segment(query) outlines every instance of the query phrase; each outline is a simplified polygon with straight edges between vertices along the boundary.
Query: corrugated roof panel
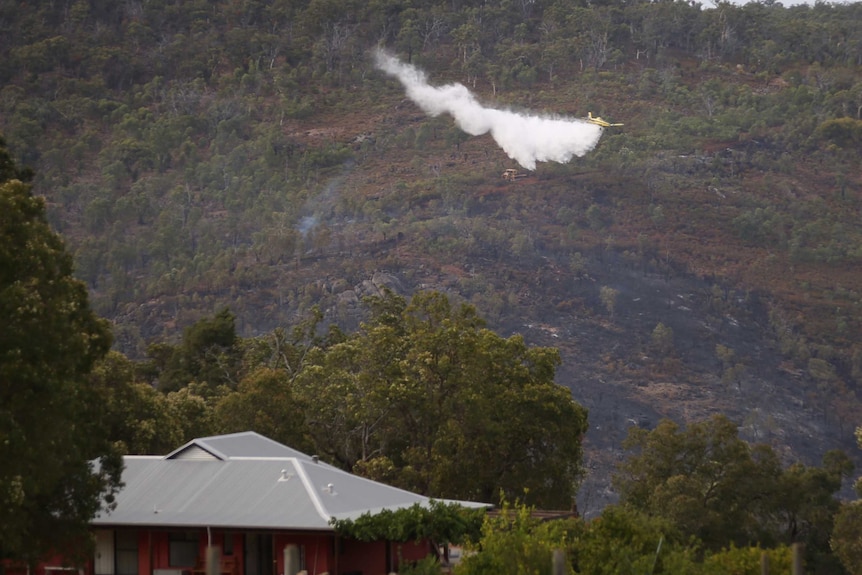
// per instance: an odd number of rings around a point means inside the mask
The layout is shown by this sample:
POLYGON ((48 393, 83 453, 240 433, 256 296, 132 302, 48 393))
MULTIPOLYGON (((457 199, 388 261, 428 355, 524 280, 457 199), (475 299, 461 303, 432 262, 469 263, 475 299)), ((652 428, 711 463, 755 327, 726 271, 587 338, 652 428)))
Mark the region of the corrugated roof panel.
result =
MULTIPOLYGON (((124 486, 117 495, 117 509, 94 519, 94 525, 120 525, 192 527, 197 526, 317 530, 331 531, 329 517, 348 518, 385 509, 408 507, 416 503, 428 505, 430 500, 426 497, 350 474, 254 433, 249 432, 194 440, 165 457, 137 456, 125 457, 124 486), (187 455, 202 455, 201 451, 211 455, 208 460, 183 457, 187 455), (296 452, 300 457, 283 455, 296 452)), ((458 502, 470 506, 482 505, 458 502)))
POLYGON ((291 525, 311 529, 326 528, 329 517, 322 517, 309 499, 304 485, 296 478, 280 482, 282 468, 289 474, 296 472, 292 461, 256 461, 226 462, 224 471, 219 477, 218 485, 201 492, 194 502, 197 512, 210 517, 212 524, 231 518, 228 522, 237 526, 280 527, 291 525))
POLYGON ((341 471, 306 462, 297 462, 308 478, 315 495, 330 516, 338 516, 348 513, 386 507, 392 509, 411 505, 429 500, 426 497, 341 471))
POLYGON ((198 525, 257 528, 271 527, 315 529, 328 529, 328 517, 321 516, 310 497, 291 460, 192 461, 127 458, 123 479, 125 486, 117 496, 117 508, 111 513, 96 519, 94 524, 181 525, 185 526, 198 525), (286 471, 287 481, 279 481, 282 477, 282 470, 286 471))
POLYGON ((242 457, 295 457, 300 459, 311 460, 311 456, 294 449, 254 432, 242 432, 237 433, 201 438, 193 441, 205 449, 223 454, 225 458, 242 457))

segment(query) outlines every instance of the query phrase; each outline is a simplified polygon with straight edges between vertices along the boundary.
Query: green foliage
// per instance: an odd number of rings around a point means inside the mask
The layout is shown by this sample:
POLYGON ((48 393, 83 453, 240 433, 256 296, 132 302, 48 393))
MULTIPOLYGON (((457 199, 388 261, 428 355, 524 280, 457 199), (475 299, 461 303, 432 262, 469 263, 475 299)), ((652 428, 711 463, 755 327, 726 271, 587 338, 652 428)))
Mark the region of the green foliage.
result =
POLYGON ((698 539, 688 536, 667 519, 651 516, 624 506, 609 506, 595 519, 585 522, 579 519, 541 520, 534 516, 533 510, 525 506, 505 504, 498 514, 488 514, 482 526, 481 537, 467 547, 467 553, 453 571, 456 575, 509 573, 513 574, 550 572, 554 550, 561 550, 566 558, 564 566, 566 573, 582 573, 591 575, 648 574, 686 575, 692 573, 703 573, 709 575, 755 575, 760 573, 761 555, 766 554, 770 562, 770 572, 784 573, 790 571, 791 549, 784 544, 772 549, 732 546, 713 552, 704 552, 698 539))
POLYGON ((332 526, 339 535, 362 541, 373 541, 386 540, 404 543, 429 539, 437 544, 460 544, 468 540, 475 540, 479 534, 485 512, 483 508, 466 508, 454 503, 448 503, 432 500, 427 507, 417 503, 410 507, 395 510, 385 509, 375 514, 365 514, 354 520, 348 519, 331 521, 332 526))
POLYGON ((852 468, 846 455, 840 452, 828 452, 821 468, 798 464, 782 469, 773 450, 765 445, 750 445, 738 438, 736 426, 722 415, 709 420, 691 424, 682 432, 676 424, 664 420, 652 432, 633 427, 624 443, 625 447, 637 452, 619 466, 619 473, 614 476, 614 484, 620 491, 623 503, 647 514, 673 521, 681 531, 697 537, 707 549, 717 550, 730 543, 743 546, 756 543, 768 546, 804 541, 809 566, 829 564, 829 535, 832 530, 832 518, 840 506, 834 495, 841 489, 842 480, 852 468))
POLYGON ((790 573, 792 568, 792 551, 790 547, 784 545, 771 549, 762 549, 758 547, 746 547, 738 548, 734 546, 707 556, 698 572, 708 575, 761 575, 762 571, 762 555, 768 556, 769 573, 790 573))
POLYGON ((181 346, 172 346, 168 344, 152 344, 148 350, 159 389, 166 392, 179 390, 194 382, 202 384, 204 393, 214 394, 220 386, 235 387, 240 358, 240 353, 235 327, 235 316, 226 308, 219 312, 212 318, 205 318, 185 329, 181 346))
POLYGON ((669 327, 660 322, 656 326, 652 332, 650 340, 651 346, 654 351, 664 356, 673 352, 674 348, 674 336, 672 328, 669 327))
POLYGON ((143 383, 141 375, 137 373, 137 365, 118 352, 111 352, 93 368, 90 378, 101 394, 100 400, 105 405, 110 426, 107 436, 121 445, 122 453, 139 454, 166 454, 189 439, 188 435, 183 432, 183 421, 171 410, 168 399, 147 383, 143 383))
POLYGON ((623 502, 637 509, 675 521, 683 531, 697 536, 708 546, 717 548, 732 540, 742 543, 759 540, 752 515, 764 489, 763 483, 779 472, 777 458, 767 450, 762 453, 765 458, 758 462, 746 443, 738 438, 736 426, 724 417, 716 417, 706 422, 693 424, 683 433, 673 422, 663 421, 652 431, 633 428, 623 445, 628 449, 634 449, 638 452, 620 465, 620 471, 613 479, 621 494, 623 502))
POLYGON ((862 148, 862 120, 850 118, 836 118, 824 122, 818 126, 815 135, 841 148, 845 148, 858 149, 862 148))
POLYGON ((219 399, 214 409, 214 416, 221 433, 239 432, 251 429, 276 441, 300 450, 305 450, 311 447, 306 431, 306 425, 303 414, 313 407, 301 405, 294 396, 289 375, 286 371, 263 367, 259 367, 241 379, 235 391, 219 399))
MULTIPOLYGON (((550 571, 554 549, 561 549, 570 554, 574 552, 573 546, 578 533, 583 529, 583 523, 577 520, 564 520, 542 521, 532 516, 532 509, 522 504, 510 505, 504 504, 498 514, 486 516, 481 529, 481 537, 468 547, 468 552, 454 568, 455 575, 481 575, 494 573, 502 575, 541 574, 550 571)), ((569 564, 566 573, 573 573, 569 564)))
POLYGON ((620 291, 609 286, 602 286, 600 289, 600 298, 608 313, 613 317, 615 311, 617 298, 620 291))
POLYGON ((0 140, 0 315, 4 319, 0 339, 0 465, 0 551, 3 557, 32 564, 49 552, 68 552, 68 558, 85 558, 88 523, 98 511, 111 507, 114 493, 119 489, 122 464, 104 421, 107 410, 101 399, 100 387, 87 377, 96 362, 106 355, 112 337, 107 322, 90 311, 85 285, 72 276, 72 260, 60 237, 51 230, 46 220, 44 200, 32 196, 30 186, 17 179, 26 173, 13 167, 0 140))
POLYGON ((603 208, 596 204, 590 205, 585 214, 591 228, 598 231, 604 229, 610 225, 610 219, 607 213, 603 208))
MULTIPOLYGON (((831 548, 849 574, 854 575, 862 574, 862 501, 858 500, 843 503, 835 515, 833 528, 830 541, 831 548)), ((855 433, 857 444, 862 449, 862 427, 857 427, 855 433)), ((858 497, 862 497, 862 478, 858 478, 854 485, 858 497)))
POLYGON ((859 500, 845 503, 835 517, 835 524, 831 539, 832 548, 844 567, 850 575, 859 575, 862 571, 862 505, 859 500))
POLYGON ((5 139, 0 135, 0 183, 5 183, 15 179, 24 182, 29 182, 34 175, 31 169, 23 168, 19 168, 15 163, 8 151, 5 139))
POLYGON ((778 532, 777 540, 786 544, 801 542, 805 544, 805 559, 808 567, 817 571, 840 572, 840 567, 831 552, 830 537, 833 532, 834 518, 842 506, 835 496, 841 489, 844 479, 852 473, 854 466, 845 453, 835 450, 825 453, 820 467, 810 467, 797 463, 785 469, 777 479, 775 491, 769 507, 778 532))
POLYGON ((400 565, 397 572, 401 575, 439 575, 441 572, 441 567, 440 562, 434 555, 430 555, 409 565, 400 565))
POLYGON ((651 516, 629 508, 618 506, 609 506, 603 511, 601 516, 589 522, 573 546, 576 573, 603 575, 615 575, 621 573, 668 573, 679 574, 699 572, 699 566, 694 565, 699 549, 696 539, 687 540, 685 535, 669 520, 651 516))
POLYGON ((742 239, 753 242, 759 245, 781 247, 785 247, 787 242, 786 233, 787 220, 771 207, 759 208, 742 213, 733 220, 734 227, 742 239))
POLYGON ((552 381, 559 358, 555 349, 528 347, 520 336, 505 339, 486 329, 472 306, 452 307, 447 297, 435 291, 416 294, 409 303, 392 294, 370 300, 372 317, 359 332, 334 345, 314 351, 308 365, 297 377, 296 393, 308 407, 308 427, 318 451, 355 470, 430 496, 490 501, 501 491, 508 496, 528 490, 530 500, 547 507, 570 507, 580 475, 581 439, 586 427, 586 411, 572 400, 570 391, 552 381))

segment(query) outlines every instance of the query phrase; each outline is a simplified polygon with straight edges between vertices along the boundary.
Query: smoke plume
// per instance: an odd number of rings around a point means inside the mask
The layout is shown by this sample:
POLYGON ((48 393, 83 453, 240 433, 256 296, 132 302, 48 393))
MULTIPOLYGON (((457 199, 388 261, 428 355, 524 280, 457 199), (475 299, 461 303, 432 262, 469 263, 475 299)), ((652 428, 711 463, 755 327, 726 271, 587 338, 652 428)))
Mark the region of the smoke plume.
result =
POLYGON ((383 50, 378 49, 375 54, 376 65, 384 72, 397 78, 404 86, 407 96, 426 113, 432 116, 448 113, 452 116, 460 129, 469 134, 475 136, 490 132, 495 141, 507 155, 528 170, 534 170, 538 161, 568 162, 575 156, 582 156, 594 148, 603 132, 601 127, 580 119, 522 114, 511 111, 483 107, 463 84, 458 83, 435 87, 428 84, 424 72, 411 65, 403 63, 383 50))

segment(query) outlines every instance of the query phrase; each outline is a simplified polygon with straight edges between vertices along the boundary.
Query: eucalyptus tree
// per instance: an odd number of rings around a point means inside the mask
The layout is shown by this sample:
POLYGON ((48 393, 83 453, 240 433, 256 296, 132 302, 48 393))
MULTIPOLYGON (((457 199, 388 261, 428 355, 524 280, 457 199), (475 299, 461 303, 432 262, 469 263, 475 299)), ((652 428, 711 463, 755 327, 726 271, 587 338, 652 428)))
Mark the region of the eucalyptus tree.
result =
POLYGON ((60 237, 48 226, 44 201, 32 195, 26 170, 15 168, 0 138, 0 315, 4 324, 0 332, 0 518, 0 557, 33 564, 47 552, 70 552, 69 557, 86 550, 88 521, 98 512, 111 506, 112 498, 120 486, 121 460, 104 427, 106 406, 99 400, 98 388, 87 377, 96 362, 107 353, 112 340, 108 323, 91 312, 85 285, 73 277, 72 259, 60 237))
MULTIPOLYGON (((830 541, 831 547, 849 573, 853 575, 862 575, 862 498, 856 500, 843 503, 840 510, 836 515, 833 530, 830 541)), ((856 480, 854 487, 858 497, 862 497, 862 476, 856 480)), ((860 449, 862 447, 862 427, 858 427, 855 436, 860 449)))
POLYGON ((664 420, 652 431, 633 427, 623 445, 633 453, 620 464, 613 480, 624 505, 648 514, 670 520, 684 532, 701 540, 707 549, 717 550, 732 544, 739 546, 758 544, 769 547, 802 542, 806 547, 806 560, 811 568, 836 565, 829 549, 828 538, 839 503, 835 496, 852 467, 848 457, 838 450, 825 453, 821 467, 810 467, 797 463, 785 468, 772 448, 766 445, 752 445, 739 437, 737 426, 725 416, 718 415, 708 420, 691 423, 684 429, 672 421, 664 420))
POLYGON ((718 548, 729 543, 744 544, 759 540, 757 507, 772 491, 774 480, 780 473, 780 462, 772 450, 764 447, 754 449, 738 436, 737 426, 724 416, 717 416, 709 420, 690 424, 685 430, 671 420, 664 420, 652 431, 633 427, 624 443, 624 447, 635 452, 620 465, 613 481, 623 503, 650 514, 665 517, 675 522, 683 531, 697 536, 708 546, 718 548))
POLYGON ((318 349, 296 381, 296 392, 306 407, 309 431, 321 452, 357 472, 432 496, 496 501, 501 492, 510 497, 524 496, 529 502, 548 507, 570 507, 581 473, 581 441, 586 428, 586 411, 572 399, 571 392, 553 381, 560 354, 554 349, 527 346, 520 336, 504 338, 485 328, 472 305, 453 306, 440 292, 417 293, 410 302, 392 294, 370 300, 372 316, 358 332, 325 349, 318 349))

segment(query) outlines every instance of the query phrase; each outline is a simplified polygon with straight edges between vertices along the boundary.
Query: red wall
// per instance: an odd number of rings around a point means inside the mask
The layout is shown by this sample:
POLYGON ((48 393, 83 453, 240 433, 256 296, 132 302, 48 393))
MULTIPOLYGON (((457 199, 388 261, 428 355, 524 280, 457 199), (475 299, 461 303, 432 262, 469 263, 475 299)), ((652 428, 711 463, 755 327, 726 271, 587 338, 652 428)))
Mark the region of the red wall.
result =
MULTIPOLYGON (((64 566, 64 562, 61 556, 55 556, 41 563, 33 570, 29 571, 29 575, 78 575, 78 569, 64 566)), ((28 570, 26 565, 18 564, 14 564, 10 561, 6 560, 1 560, 5 569, 6 575, 28 575, 28 570)), ((86 565, 82 567, 84 574, 92 570, 92 565, 86 565)))
MULTIPOLYGON (((429 554, 428 542, 407 543, 403 544, 393 543, 389 545, 389 562, 387 563, 387 542, 363 542, 341 539, 336 546, 334 535, 325 533, 278 533, 273 536, 273 551, 277 565, 276 575, 284 575, 284 549, 286 545, 295 544, 305 547, 305 567, 309 575, 319 575, 326 573, 333 575, 346 575, 360 572, 364 575, 387 575, 387 569, 397 572, 399 564, 419 560, 429 554)), ((170 566, 169 561, 169 545, 168 530, 140 530, 138 534, 138 563, 139 575, 151 575, 153 569, 163 569, 183 567, 190 569, 195 566, 170 566)), ((238 566, 238 575, 244 575, 243 532, 211 530, 212 544, 224 548, 224 538, 228 532, 233 539, 233 554, 238 566)), ((32 575, 79 575, 76 571, 45 572, 45 565, 62 565, 62 561, 58 559, 44 562, 32 575)), ((200 532, 200 542, 198 556, 202 563, 206 558, 207 532, 203 528, 200 532)), ((7 575, 26 575, 26 569, 13 567, 6 561, 7 575)), ((92 562, 84 569, 86 574, 93 574, 92 562)))
POLYGON ((151 551, 152 545, 152 533, 145 531, 140 531, 138 534, 138 574, 148 574, 152 573, 152 555, 151 551))
MULTIPOLYGON (((337 571, 334 575, 340 575, 349 573, 360 572, 364 575, 386 575, 386 545, 384 541, 372 542, 361 542, 352 540, 342 539, 340 543, 340 552, 337 558, 337 571)), ((393 562, 392 567, 396 567, 393 562)))
MULTIPOLYGON (((384 575, 388 574, 386 561, 387 547, 385 541, 371 542, 362 542, 350 540, 341 540, 341 552, 338 556, 337 563, 337 575, 345 575, 349 573, 360 572, 364 575, 384 575)), ((399 571, 399 564, 404 564, 424 558, 429 554, 430 548, 426 540, 421 542, 399 543, 392 543, 389 547, 390 558, 389 565, 389 571, 399 571)))
POLYGON ((407 562, 413 562, 425 558, 431 550, 430 545, 427 541, 399 544, 392 544, 395 549, 396 557, 399 550, 402 561, 407 562))

